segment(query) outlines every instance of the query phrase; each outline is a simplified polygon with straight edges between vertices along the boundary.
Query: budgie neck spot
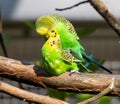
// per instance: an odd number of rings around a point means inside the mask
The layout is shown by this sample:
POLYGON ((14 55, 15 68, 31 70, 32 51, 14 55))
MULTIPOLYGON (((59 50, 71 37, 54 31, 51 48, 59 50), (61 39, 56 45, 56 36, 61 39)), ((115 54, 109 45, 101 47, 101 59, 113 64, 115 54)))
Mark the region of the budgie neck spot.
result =
POLYGON ((56 37, 49 37, 45 44, 45 45, 51 49, 61 49, 61 41, 60 43, 59 35, 54 36, 56 37))
POLYGON ((52 30, 51 29, 51 33, 54 33, 56 31, 52 30))
POLYGON ((51 37, 56 37, 58 33, 56 29, 54 28, 50 29, 48 32, 48 36, 51 37))

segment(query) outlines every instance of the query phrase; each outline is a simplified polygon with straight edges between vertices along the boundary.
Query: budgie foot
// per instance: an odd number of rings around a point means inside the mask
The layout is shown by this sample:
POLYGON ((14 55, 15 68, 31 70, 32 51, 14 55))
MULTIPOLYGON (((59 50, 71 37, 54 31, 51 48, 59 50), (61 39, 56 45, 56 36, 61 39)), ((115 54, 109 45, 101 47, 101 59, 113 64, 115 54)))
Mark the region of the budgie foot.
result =
POLYGON ((94 71, 92 71, 86 67, 81 63, 80 65, 88 72, 91 73, 94 71))
POLYGON ((69 76, 70 74, 70 76, 75 73, 79 73, 79 71, 77 70, 70 70, 69 76))
POLYGON ((36 73, 37 76, 42 76, 40 75, 44 76, 42 75, 47 76, 51 76, 46 72, 45 68, 41 66, 35 65, 33 68, 35 73, 36 73))

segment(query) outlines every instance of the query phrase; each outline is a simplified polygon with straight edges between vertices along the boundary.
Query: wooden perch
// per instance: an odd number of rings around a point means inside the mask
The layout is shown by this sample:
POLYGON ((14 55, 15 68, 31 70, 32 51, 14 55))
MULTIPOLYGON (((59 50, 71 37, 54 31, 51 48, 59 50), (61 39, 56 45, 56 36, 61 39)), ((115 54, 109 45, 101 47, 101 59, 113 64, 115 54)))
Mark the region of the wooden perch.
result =
POLYGON ((1 81, 0 84, 0 91, 4 92, 11 95, 21 99, 23 99, 23 101, 27 101, 36 103, 45 104, 67 104, 69 103, 53 98, 52 98, 48 96, 44 96, 40 95, 30 92, 26 91, 16 87, 12 86, 1 81))
MULTIPOLYGON (((40 76, 36 75, 36 74, 33 68, 34 65, 24 65, 19 61, 7 58, 0 56, 0 76, 11 79, 19 81, 25 83, 37 86, 45 87, 45 88, 49 87, 54 88, 59 90, 68 91, 76 92, 89 93, 97 93, 104 90, 111 82, 113 77, 115 77, 115 86, 118 88, 120 88, 120 75, 114 75, 96 74, 78 73, 73 73, 71 76, 69 72, 63 74, 59 76, 46 77, 42 75, 40 76)), ((110 95, 120 95, 120 91, 113 89, 115 90, 111 92, 110 95)))

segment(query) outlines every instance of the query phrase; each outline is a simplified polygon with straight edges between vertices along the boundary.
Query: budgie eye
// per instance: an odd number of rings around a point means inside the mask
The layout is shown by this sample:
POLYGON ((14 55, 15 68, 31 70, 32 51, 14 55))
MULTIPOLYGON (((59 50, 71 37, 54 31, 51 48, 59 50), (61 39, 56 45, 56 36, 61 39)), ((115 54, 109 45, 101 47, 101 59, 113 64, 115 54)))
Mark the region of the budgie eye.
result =
POLYGON ((52 30, 51 29, 51 33, 54 33, 56 31, 52 30))
POLYGON ((56 36, 56 34, 55 30, 51 30, 51 33, 54 33, 56 36))

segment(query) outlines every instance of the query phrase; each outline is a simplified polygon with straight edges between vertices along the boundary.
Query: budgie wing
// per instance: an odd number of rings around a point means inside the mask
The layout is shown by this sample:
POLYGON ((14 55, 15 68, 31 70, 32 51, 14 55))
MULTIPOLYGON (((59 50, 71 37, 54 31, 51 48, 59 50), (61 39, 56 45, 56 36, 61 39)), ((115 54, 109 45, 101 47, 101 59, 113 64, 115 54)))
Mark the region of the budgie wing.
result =
POLYGON ((64 60, 70 63, 75 62, 82 62, 80 60, 73 56, 70 50, 62 50, 62 56, 63 60, 64 60))
POLYGON ((71 50, 63 50, 62 52, 62 56, 63 60, 64 60, 69 63, 73 63, 74 62, 79 63, 79 66, 80 64, 83 68, 84 69, 88 72, 93 72, 86 67, 83 65, 85 64, 81 63, 83 62, 73 56, 71 52, 69 51, 71 50))

